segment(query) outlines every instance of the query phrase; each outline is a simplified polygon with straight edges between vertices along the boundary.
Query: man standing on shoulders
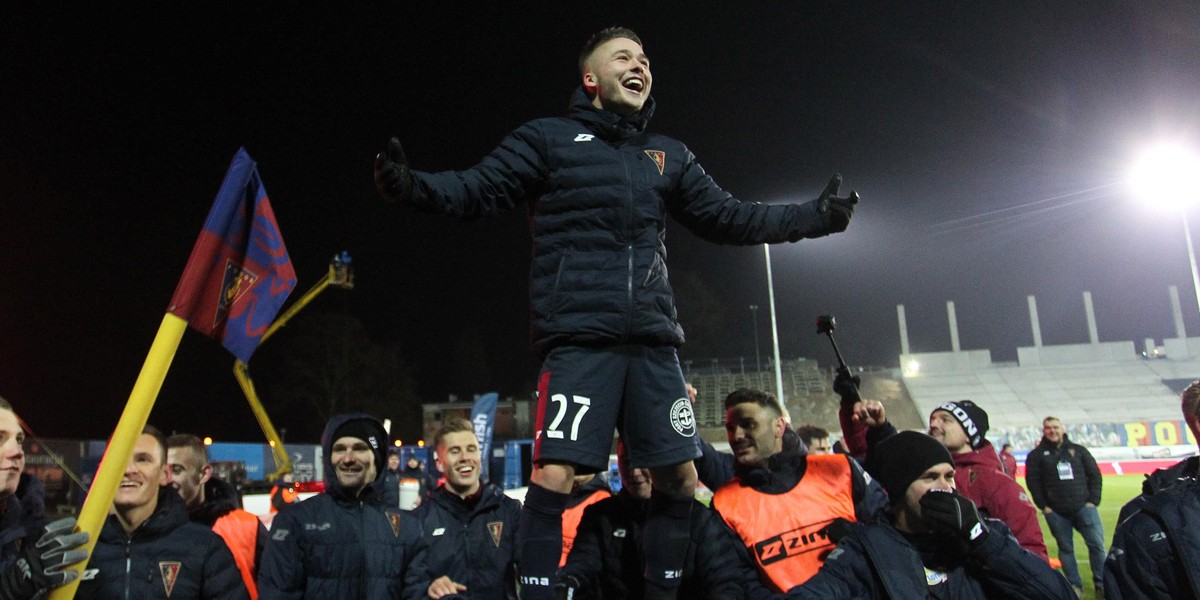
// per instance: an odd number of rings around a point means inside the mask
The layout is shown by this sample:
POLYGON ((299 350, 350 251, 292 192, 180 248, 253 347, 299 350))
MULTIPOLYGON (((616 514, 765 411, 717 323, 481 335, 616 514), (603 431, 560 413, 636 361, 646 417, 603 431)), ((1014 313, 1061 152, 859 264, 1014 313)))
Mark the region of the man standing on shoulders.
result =
POLYGON ((1096 594, 1102 597, 1104 588, 1102 578, 1105 559, 1104 532, 1097 509, 1102 495, 1102 477, 1094 458, 1085 447, 1069 441, 1059 418, 1050 416, 1043 420, 1043 438, 1037 447, 1026 458, 1026 481, 1034 502, 1040 509, 1057 543, 1064 573, 1077 592, 1082 592, 1083 585, 1074 553, 1073 531, 1079 530, 1088 549, 1096 594))
POLYGON ((943 403, 930 414, 929 435, 944 445, 951 453, 955 470, 956 490, 974 503, 985 515, 1005 522, 1022 547, 1048 560, 1048 556, 1042 532, 1037 520, 1037 511, 1023 488, 1004 473, 994 446, 985 438, 988 428, 988 414, 971 400, 943 403))
POLYGON ((167 460, 173 482, 187 508, 190 520, 210 528, 224 539, 234 558, 252 600, 257 599, 258 594, 255 581, 267 538, 267 530, 256 516, 242 509, 237 493, 231 484, 213 476, 213 471, 208 459, 207 448, 198 436, 187 434, 176 434, 167 438, 167 460))
POLYGON ((136 442, 114 499, 114 513, 107 517, 75 598, 103 600, 157 598, 188 599, 249 599, 249 594, 232 555, 223 539, 207 527, 189 521, 184 501, 171 485, 167 459, 166 439, 157 429, 147 425, 136 442))
POLYGON ((425 567, 427 548, 416 518, 385 502, 385 478, 380 475, 386 468, 384 445, 388 435, 378 419, 360 412, 331 417, 322 436, 326 478, 325 491, 276 514, 258 580, 260 598, 314 599, 343 598, 418 600, 425 597, 429 582, 425 567))
POLYGON ((435 435, 436 465, 446 479, 413 514, 419 518, 429 546, 426 567, 431 581, 427 597, 434 599, 455 595, 469 600, 502 600, 516 597, 514 565, 517 527, 521 506, 519 502, 504 495, 497 486, 481 481, 481 447, 471 422, 461 418, 450 418, 435 435))

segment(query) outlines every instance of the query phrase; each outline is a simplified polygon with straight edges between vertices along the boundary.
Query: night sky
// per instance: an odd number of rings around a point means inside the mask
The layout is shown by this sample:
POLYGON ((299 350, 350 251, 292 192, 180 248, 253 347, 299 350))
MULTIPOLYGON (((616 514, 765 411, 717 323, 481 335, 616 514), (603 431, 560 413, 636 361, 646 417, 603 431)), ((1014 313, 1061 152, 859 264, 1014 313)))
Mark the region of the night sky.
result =
MULTIPOLYGON (((42 437, 105 437, 114 427, 231 157, 241 145, 256 159, 300 280, 297 296, 321 277, 332 254, 347 249, 354 256, 357 289, 330 292, 308 311, 353 314, 379 342, 399 345, 424 399, 437 402, 454 390, 451 363, 463 338, 482 342, 495 389, 508 396, 529 389, 538 365, 529 353, 527 299, 528 237, 522 208, 488 222, 460 223, 381 204, 372 186, 371 163, 390 135, 399 136, 415 169, 466 169, 526 119, 562 114, 577 83, 576 60, 585 38, 605 25, 624 24, 641 34, 652 63, 657 110, 650 129, 682 139, 719 184, 740 199, 770 203, 810 200, 835 171, 863 198, 848 233, 771 248, 783 355, 832 362, 832 351, 811 325, 818 314, 836 314, 840 349, 851 364, 895 366, 900 350, 895 305, 905 304, 913 352, 950 350, 945 301, 955 301, 963 349, 991 348, 994 360, 1015 360, 1016 347, 1032 345, 1025 296, 1037 295, 1045 344, 1086 343, 1082 291, 1092 291, 1102 342, 1174 336, 1167 285, 1179 286, 1190 335, 1200 335, 1179 212, 1164 199, 1139 200, 1121 181, 1140 146, 1163 138, 1200 147, 1200 7, 1195 2, 717 3, 653 2, 610 8, 610 3, 402 2, 300 10, 295 4, 143 3, 115 8, 5 5, 0 13, 0 391, 42 437)), ((762 249, 708 245, 674 222, 668 224, 669 263, 689 341, 682 358, 754 356, 750 304, 758 304, 762 350, 768 353, 767 296, 762 249)), ((229 370, 234 359, 220 345, 188 331, 150 420, 165 427, 248 441, 262 439, 229 370)), ((272 415, 283 425, 304 415, 272 415)))

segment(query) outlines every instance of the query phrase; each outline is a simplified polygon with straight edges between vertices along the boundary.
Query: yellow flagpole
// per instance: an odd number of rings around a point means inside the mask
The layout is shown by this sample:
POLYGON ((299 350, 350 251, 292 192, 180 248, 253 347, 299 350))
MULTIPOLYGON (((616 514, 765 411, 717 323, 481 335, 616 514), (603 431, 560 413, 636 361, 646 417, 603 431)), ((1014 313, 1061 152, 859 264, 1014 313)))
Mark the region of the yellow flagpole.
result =
MULTIPOLYGON (((79 530, 88 532, 90 536, 87 548, 90 557, 114 499, 116 491, 132 453, 136 441, 145 425, 182 337, 187 327, 187 321, 167 312, 160 326, 123 412, 102 459, 96 476, 83 505, 78 521, 79 530)), ((49 600, 72 600, 81 580, 72 583, 53 590, 49 600)), ((84 567, 80 565, 73 569, 79 571, 84 567)))

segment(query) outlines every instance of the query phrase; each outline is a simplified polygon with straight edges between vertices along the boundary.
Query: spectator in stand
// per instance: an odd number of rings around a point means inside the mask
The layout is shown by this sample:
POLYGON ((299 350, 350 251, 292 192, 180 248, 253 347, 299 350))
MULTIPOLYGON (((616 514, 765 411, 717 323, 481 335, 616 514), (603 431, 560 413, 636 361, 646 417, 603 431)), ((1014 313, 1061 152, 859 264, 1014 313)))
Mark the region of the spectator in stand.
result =
POLYGON ((418 496, 418 503, 426 500, 436 487, 436 483, 432 477, 425 468, 424 464, 417 458, 415 454, 409 454, 406 463, 405 468, 400 474, 401 479, 413 479, 417 481, 419 485, 418 496))
POLYGON ((1067 581, 1044 560, 1021 548, 1002 521, 983 517, 968 498, 955 492, 956 478, 952 458, 944 445, 924 434, 906 430, 871 447, 866 470, 886 488, 892 506, 888 514, 874 525, 854 524, 824 562, 818 573, 803 585, 790 590, 786 597, 805 600, 854 599, 948 598, 960 600, 1003 598, 1063 600, 1074 596, 1067 581))
POLYGON ((807 455, 797 434, 785 421, 782 408, 773 395, 759 390, 738 389, 725 398, 727 435, 734 456, 717 453, 707 444, 702 444, 703 456, 697 465, 702 481, 716 491, 711 505, 752 554, 763 584, 775 592, 785 591, 814 575, 835 542, 830 527, 841 520, 872 522, 886 507, 887 501, 878 485, 868 482, 857 462, 846 454, 807 455), (726 476, 727 461, 734 462, 731 479, 726 476))
MULTIPOLYGON (((1104 572, 1105 588, 1114 598, 1130 599, 1153 598, 1200 598, 1200 581, 1195 576, 1195 571, 1200 562, 1200 478, 1197 469, 1198 457, 1191 457, 1169 468, 1159 470, 1147 477, 1143 487, 1144 493, 1123 507, 1112 541, 1104 572)), ((1182 394, 1182 412, 1187 425, 1195 438, 1200 440, 1200 380, 1189 385, 1182 394)))
POLYGON ((176 434, 167 438, 167 461, 173 483, 184 501, 190 520, 210 528, 221 537, 231 551, 252 600, 258 597, 256 578, 267 540, 267 530, 257 517, 241 508, 241 501, 232 485, 214 476, 205 445, 198 436, 187 434, 176 434))
POLYGON ((434 438, 437 467, 446 479, 414 513, 420 520, 430 547, 426 565, 431 582, 427 594, 429 598, 453 597, 474 600, 500 600, 516 598, 515 565, 516 534, 521 506, 518 501, 506 496, 500 488, 481 479, 481 447, 471 422, 462 418, 452 418, 445 421, 434 438))
POLYGON ((1102 496, 1102 476, 1094 458, 1086 448, 1069 440, 1059 419, 1051 416, 1043 420, 1043 440, 1026 458, 1026 482, 1034 502, 1040 509, 1057 543, 1064 574, 1077 592, 1082 593, 1083 585, 1074 553, 1073 533, 1075 529, 1081 533, 1088 550, 1096 596, 1104 597, 1103 577, 1105 557, 1104 532, 1097 509, 1102 496))
MULTIPOLYGON (((559 570, 556 588, 559 597, 575 600, 617 600, 642 598, 644 593, 642 541, 642 532, 652 488, 651 474, 648 469, 631 467, 623 443, 618 440, 617 461, 622 484, 620 493, 587 506, 579 523, 573 547, 565 565, 559 570)), ((679 597, 707 600, 754 597, 758 598, 771 594, 762 585, 745 549, 710 509, 697 502, 693 509, 691 545, 681 576, 679 597)))
POLYGON ((1003 443, 999 456, 1001 464, 1006 475, 1015 480, 1017 475, 1017 461, 1012 451, 1012 445, 1009 443, 1003 443))
POLYGON ((326 490, 276 514, 258 580, 260 597, 266 600, 281 599, 353 598, 418 600, 425 597, 429 584, 425 563, 428 548, 416 518, 385 502, 385 478, 379 475, 387 469, 384 443, 388 436, 379 420, 363 413, 335 415, 326 425, 321 441, 325 458, 326 490))
POLYGON ((86 532, 75 533, 75 518, 66 518, 48 524, 43 515, 28 513, 17 495, 25 463, 24 446, 25 433, 11 405, 0 397, 0 598, 15 600, 29 600, 42 597, 50 590, 75 580, 79 572, 65 569, 88 559, 87 551, 81 548, 90 538, 86 532))
POLYGON ((833 453, 829 432, 823 428, 813 425, 804 425, 796 429, 797 433, 807 450, 808 454, 816 455, 833 453))
POLYGON ((402 473, 400 467, 401 463, 400 450, 394 448, 388 450, 387 457, 387 470, 392 473, 398 476, 402 473))
POLYGON ((89 575, 81 582, 75 597, 79 599, 152 598, 193 599, 249 599, 249 594, 230 550, 223 539, 207 527, 190 521, 185 503, 171 484, 165 437, 156 429, 146 425, 136 442, 113 502, 114 511, 105 522, 87 568, 89 575))

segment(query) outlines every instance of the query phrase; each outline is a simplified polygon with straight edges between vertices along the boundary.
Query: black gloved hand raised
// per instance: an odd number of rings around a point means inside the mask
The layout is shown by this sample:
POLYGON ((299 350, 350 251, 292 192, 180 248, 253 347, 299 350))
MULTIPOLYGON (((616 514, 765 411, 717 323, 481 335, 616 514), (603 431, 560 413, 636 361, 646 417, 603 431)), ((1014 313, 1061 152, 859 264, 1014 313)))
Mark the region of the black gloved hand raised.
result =
POLYGON ((933 531, 952 534, 964 541, 972 548, 977 546, 988 536, 988 530, 975 505, 971 500, 953 491, 931 490, 921 498, 920 503, 922 521, 933 531))
POLYGON ((76 571, 64 568, 87 560, 88 551, 79 547, 87 543, 89 536, 87 532, 74 532, 77 523, 74 518, 69 517, 52 522, 46 526, 44 535, 35 543, 25 545, 16 561, 0 574, 0 597, 21 600, 34 598, 45 591, 74 581, 80 574, 76 571))
POLYGON ((833 383, 833 391, 838 394, 841 399, 842 403, 852 403, 860 401, 861 397, 859 393, 859 388, 861 384, 861 378, 858 376, 851 376, 848 369, 839 369, 836 377, 833 383))
POLYGON ((855 192, 851 192, 850 196, 844 198, 837 196, 842 180, 841 174, 835 174, 819 197, 813 202, 821 219, 825 234, 844 232, 848 226, 856 206, 859 201, 859 195, 855 192))
POLYGON ((411 201, 412 195, 412 177, 409 165, 399 140, 394 137, 389 140, 386 152, 377 154, 374 167, 374 178, 378 193, 386 202, 401 203, 407 203, 411 201))

